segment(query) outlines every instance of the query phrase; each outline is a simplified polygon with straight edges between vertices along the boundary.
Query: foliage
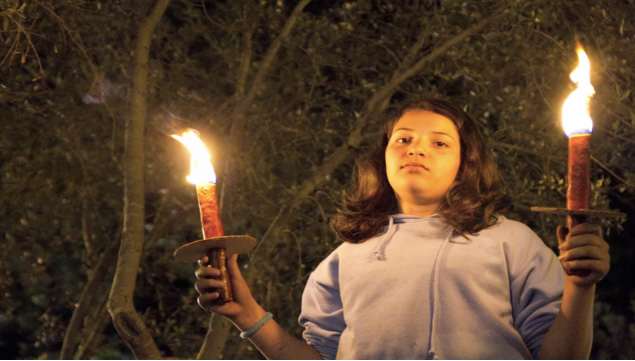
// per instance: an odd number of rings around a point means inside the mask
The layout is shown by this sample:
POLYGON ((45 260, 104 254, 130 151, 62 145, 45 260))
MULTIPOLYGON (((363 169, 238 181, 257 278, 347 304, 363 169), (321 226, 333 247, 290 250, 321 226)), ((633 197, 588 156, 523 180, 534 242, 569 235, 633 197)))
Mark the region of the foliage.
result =
MULTIPOLYGON (((310 271, 339 243, 327 225, 351 179, 354 158, 348 157, 327 178, 313 179, 316 169, 343 144, 355 129, 366 102, 398 72, 500 7, 507 9, 503 18, 451 50, 400 86, 388 102, 386 111, 372 116, 362 146, 353 152, 356 157, 375 141, 380 125, 404 98, 421 94, 444 97, 464 106, 481 124, 503 174, 505 191, 514 199, 509 217, 525 221, 552 246, 558 219, 529 212, 530 205, 561 206, 565 200, 566 140, 558 124, 560 106, 571 87, 567 76, 576 63, 572 40, 578 35, 591 59, 596 93, 591 106, 595 127, 592 143, 593 167, 593 209, 613 208, 631 213, 627 224, 611 223, 607 233, 612 246, 613 270, 599 286, 594 351, 595 358, 632 358, 633 289, 633 205, 635 201, 635 169, 633 165, 635 56, 635 26, 627 19, 633 4, 628 1, 604 0, 590 4, 542 1, 427 1, 409 2, 361 1, 312 1, 302 14, 265 78, 253 84, 269 47, 282 30, 296 2, 292 1, 172 1, 155 34, 151 50, 149 102, 146 135, 146 184, 147 242, 137 283, 136 306, 166 357, 193 358, 205 334, 209 316, 198 307, 192 285, 194 265, 174 263, 172 250, 200 236, 194 189, 184 181, 188 154, 167 135, 185 126, 199 129, 211 147, 222 190, 223 219, 227 234, 250 234, 261 240, 278 212, 309 178, 317 186, 285 222, 279 238, 240 259, 258 272, 252 285, 255 295, 286 329, 300 336, 297 322, 301 293, 310 271), (244 114, 246 120, 243 137, 230 144, 232 128, 244 114), (253 86, 256 96, 246 104, 241 102, 253 86), (422 38, 421 49, 409 51, 422 38)), ((123 128, 136 22, 145 14, 126 2, 90 2, 67 0, 57 3, 8 1, 0 4, 0 104, 1 214, 2 235, 0 321, 2 355, 17 358, 56 357, 74 306, 102 251, 118 234, 121 221, 123 128)), ((132 357, 111 327, 87 354, 103 358, 132 357)), ((221 356, 225 358, 259 358, 259 354, 233 330, 221 356)))

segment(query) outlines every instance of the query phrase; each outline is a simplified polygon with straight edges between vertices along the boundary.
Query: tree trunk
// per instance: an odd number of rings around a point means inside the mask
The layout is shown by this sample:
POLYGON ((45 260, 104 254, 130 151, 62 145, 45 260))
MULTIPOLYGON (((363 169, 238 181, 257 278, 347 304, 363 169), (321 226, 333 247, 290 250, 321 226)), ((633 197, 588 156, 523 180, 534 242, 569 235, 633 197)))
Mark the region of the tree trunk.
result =
POLYGON ((85 323, 89 308, 93 307, 97 301, 99 293, 99 289, 107 275, 116 257, 118 247, 120 243, 120 238, 119 234, 116 239, 112 241, 111 245, 105 250, 97 264, 92 271, 89 280, 85 286, 77 306, 74 311, 68 326, 66 330, 60 355, 60 359, 73 359, 78 345, 82 342, 82 337, 85 337, 85 332, 82 332, 82 327, 85 323))
POLYGON ((139 25, 135 48, 133 74, 130 103, 130 113, 126 120, 124 162, 124 214, 122 238, 118 261, 108 303, 108 309, 116 329, 138 359, 160 359, 161 354, 149 331, 134 308, 133 299, 137 275, 143 249, 144 229, 144 127, 146 112, 146 104, 149 52, 152 33, 171 0, 158 0, 151 12, 139 25))

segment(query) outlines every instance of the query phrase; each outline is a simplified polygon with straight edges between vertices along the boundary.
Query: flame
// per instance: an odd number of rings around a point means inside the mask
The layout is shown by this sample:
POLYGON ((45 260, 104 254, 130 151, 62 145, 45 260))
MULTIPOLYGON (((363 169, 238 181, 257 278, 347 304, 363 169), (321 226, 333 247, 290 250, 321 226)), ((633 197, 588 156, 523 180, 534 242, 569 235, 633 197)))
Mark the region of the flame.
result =
POLYGON ((590 62, 581 45, 576 42, 576 51, 578 56, 579 62, 578 66, 570 75, 571 80, 578 86, 569 96, 565 101, 562 110, 562 123, 565 134, 569 137, 576 134, 588 134, 592 132, 593 122, 589 114, 589 102, 595 91, 590 81, 590 62))
POLYGON ((199 137, 199 132, 193 129, 189 129, 180 136, 175 134, 171 136, 187 147, 191 154, 191 173, 187 178, 188 181, 196 185, 215 184, 216 182, 216 176, 210 160, 211 156, 204 144, 199 137))

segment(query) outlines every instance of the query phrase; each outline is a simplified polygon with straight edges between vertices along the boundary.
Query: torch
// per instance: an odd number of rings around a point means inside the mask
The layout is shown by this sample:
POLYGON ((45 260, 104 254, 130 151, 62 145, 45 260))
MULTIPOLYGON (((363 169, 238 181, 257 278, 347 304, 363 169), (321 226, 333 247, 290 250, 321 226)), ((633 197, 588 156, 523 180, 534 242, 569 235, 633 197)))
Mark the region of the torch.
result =
POLYGON ((225 303, 233 300, 233 294, 231 282, 227 267, 227 259, 229 255, 236 253, 243 253, 253 249, 256 243, 255 238, 248 236, 225 236, 220 217, 220 212, 216 192, 216 176, 210 160, 210 154, 198 135, 196 130, 191 129, 186 131, 181 135, 171 135, 177 140, 187 147, 191 154, 191 174, 187 177, 188 181, 196 185, 196 189, 202 225, 203 239, 185 245, 176 250, 174 254, 177 260, 185 262, 195 262, 207 254, 209 261, 208 265, 220 270, 221 274, 219 278, 223 285, 219 292, 219 303, 225 303))
MULTIPOLYGON (((625 213, 610 211, 590 210, 590 147, 589 142, 593 127, 593 122, 589 114, 589 102, 594 93, 594 89, 590 81, 590 62, 580 43, 576 41, 576 51, 579 62, 578 66, 570 75, 571 80, 577 85, 576 89, 571 93, 565 101, 562 108, 562 125, 565 133, 569 139, 568 144, 568 164, 566 209, 547 207, 531 207, 532 211, 564 215, 567 216, 567 227, 570 231, 574 226, 588 221, 589 217, 603 218, 610 217, 617 218, 626 217, 625 213)), ((575 274, 571 271, 567 270, 568 275, 575 274)))

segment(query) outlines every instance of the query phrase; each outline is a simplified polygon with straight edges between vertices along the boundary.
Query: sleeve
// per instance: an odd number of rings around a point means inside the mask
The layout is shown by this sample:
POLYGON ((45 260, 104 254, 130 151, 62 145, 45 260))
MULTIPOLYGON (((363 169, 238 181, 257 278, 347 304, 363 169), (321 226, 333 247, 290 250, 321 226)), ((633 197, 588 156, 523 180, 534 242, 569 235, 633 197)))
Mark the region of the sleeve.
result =
POLYGON ((307 343, 316 349, 323 359, 335 359, 338 348, 340 336, 346 326, 343 316, 343 308, 339 290, 338 272, 339 264, 336 250, 321 263, 310 276, 303 293, 301 313, 298 321, 305 329, 303 336, 307 343))
POLYGON ((564 284, 564 272, 561 265, 556 256, 542 241, 536 234, 528 229, 529 247, 522 250, 522 254, 517 254, 514 267, 519 271, 515 272, 512 268, 511 281, 511 293, 515 327, 521 335, 525 343, 535 359, 538 358, 543 338, 553 323, 560 309, 564 284))

